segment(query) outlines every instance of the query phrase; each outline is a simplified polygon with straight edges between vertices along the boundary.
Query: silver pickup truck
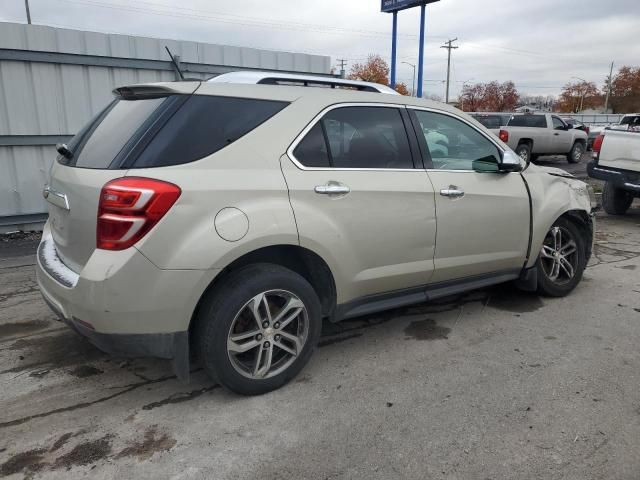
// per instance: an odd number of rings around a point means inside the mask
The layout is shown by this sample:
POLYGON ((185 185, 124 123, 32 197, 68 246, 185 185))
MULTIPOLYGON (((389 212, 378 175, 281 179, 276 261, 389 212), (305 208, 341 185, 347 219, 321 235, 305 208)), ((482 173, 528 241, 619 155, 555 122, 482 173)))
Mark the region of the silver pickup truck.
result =
POLYGON ((506 126, 500 128, 499 135, 500 140, 509 145, 521 158, 527 162, 543 155, 565 155, 569 163, 578 163, 587 147, 587 134, 583 131, 572 128, 557 115, 539 113, 541 114, 520 114, 511 116, 506 126))
POLYGON ((605 130, 594 142, 593 149, 593 159, 587 166, 588 176, 606 181, 602 197, 602 204, 605 211, 610 214, 617 215, 622 215, 629 209, 634 198, 640 197, 640 131, 605 130))

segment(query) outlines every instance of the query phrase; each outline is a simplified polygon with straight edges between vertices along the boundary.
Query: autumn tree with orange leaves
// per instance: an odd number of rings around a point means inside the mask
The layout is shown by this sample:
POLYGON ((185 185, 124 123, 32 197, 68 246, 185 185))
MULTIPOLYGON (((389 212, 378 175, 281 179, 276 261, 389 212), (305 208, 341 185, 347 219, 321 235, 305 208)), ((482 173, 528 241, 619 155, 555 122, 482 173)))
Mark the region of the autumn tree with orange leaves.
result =
POLYGON ((610 105, 614 113, 628 113, 640 111, 640 67, 634 67, 624 66, 619 69, 617 74, 614 75, 611 86, 611 92, 610 105))
MULTIPOLYGON (((365 63, 356 63, 352 65, 350 72, 347 78, 351 80, 358 80, 382 84, 385 85, 389 85, 389 74, 390 70, 388 65, 384 59, 378 55, 369 55, 365 63)), ((395 88, 397 92, 403 95, 410 95, 407 86, 403 83, 397 83, 395 88)))
POLYGON ((568 83, 564 86, 562 91, 555 106, 555 110, 560 112, 575 113, 587 109, 594 109, 598 108, 604 104, 604 98, 594 82, 590 82, 580 81, 581 82, 568 83))
POLYGON ((513 82, 509 81, 501 83, 495 81, 487 83, 464 84, 460 98, 461 107, 465 111, 479 111, 502 112, 512 111, 516 108, 520 96, 513 82))

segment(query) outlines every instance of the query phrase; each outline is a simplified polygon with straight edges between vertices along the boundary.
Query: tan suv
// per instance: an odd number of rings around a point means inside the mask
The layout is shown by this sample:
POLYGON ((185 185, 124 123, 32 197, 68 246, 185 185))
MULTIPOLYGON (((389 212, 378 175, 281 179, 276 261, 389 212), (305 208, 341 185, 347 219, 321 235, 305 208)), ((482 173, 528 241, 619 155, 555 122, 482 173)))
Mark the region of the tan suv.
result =
POLYGON ((470 117, 446 105, 365 88, 324 79, 313 89, 310 82, 272 81, 253 84, 183 82, 131 86, 117 89, 115 99, 66 145, 60 145, 44 194, 49 203, 49 217, 38 252, 38 281, 45 300, 64 322, 102 349, 113 354, 170 358, 179 377, 188 377, 190 350, 194 350, 206 371, 224 387, 242 394, 260 394, 282 386, 301 370, 313 352, 325 318, 332 322, 507 281, 517 281, 522 288, 554 296, 567 295, 578 283, 591 252, 593 232, 593 199, 586 185, 561 170, 525 165, 509 148, 470 117))

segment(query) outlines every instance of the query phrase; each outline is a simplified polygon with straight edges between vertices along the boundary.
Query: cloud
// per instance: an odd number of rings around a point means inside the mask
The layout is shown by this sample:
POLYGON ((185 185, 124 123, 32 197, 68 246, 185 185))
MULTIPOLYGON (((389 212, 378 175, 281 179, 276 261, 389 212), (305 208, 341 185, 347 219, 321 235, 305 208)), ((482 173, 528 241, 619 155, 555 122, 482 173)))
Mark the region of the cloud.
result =
MULTIPOLYGON (((453 52, 451 95, 456 95, 464 81, 513 80, 521 92, 532 94, 557 94, 572 76, 584 78, 602 86, 611 61, 617 64, 636 64, 640 55, 640 42, 635 42, 640 16, 639 0, 585 0, 574 2, 551 0, 524 1, 488 0, 443 0, 427 7, 427 38, 425 50, 425 92, 442 94, 446 68, 446 50, 439 48, 446 39, 458 37, 459 48, 453 52)), ((320 2, 293 0, 235 0, 231 2, 212 2, 208 0, 30 0, 34 23, 90 30, 179 39, 330 55, 333 59, 346 58, 350 64, 364 60, 369 53, 379 53, 388 59, 390 52, 391 15, 379 13, 380 0, 324 0, 320 2)), ((415 8, 399 13, 399 60, 417 64, 419 9, 415 8)), ((0 20, 24 22, 24 0, 1 0, 0 20)), ((412 67, 399 63, 398 78, 408 84, 412 81, 412 67)))

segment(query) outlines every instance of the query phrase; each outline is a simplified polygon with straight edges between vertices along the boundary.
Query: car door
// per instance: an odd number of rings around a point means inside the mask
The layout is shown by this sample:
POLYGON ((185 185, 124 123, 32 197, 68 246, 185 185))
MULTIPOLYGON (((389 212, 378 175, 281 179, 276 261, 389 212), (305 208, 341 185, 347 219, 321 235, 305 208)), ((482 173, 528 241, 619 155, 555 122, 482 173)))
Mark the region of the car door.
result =
POLYGON ((409 137, 406 128, 410 121, 404 108, 382 104, 345 104, 331 106, 321 113, 299 136, 281 159, 282 169, 286 180, 302 246, 320 254, 329 264, 335 278, 339 304, 370 295, 426 285, 432 275, 436 232, 434 192, 425 169, 415 167, 413 158, 419 156, 416 137, 409 137))
POLYGON ((552 145, 553 143, 553 153, 567 153, 572 149, 573 134, 563 120, 556 116, 552 116, 553 135, 552 145))
POLYGON ((474 160, 498 161, 502 152, 495 141, 462 118, 443 111, 411 108, 411 113, 425 156, 427 171, 435 190, 437 229, 433 283, 458 280, 481 275, 510 273, 518 272, 524 264, 529 242, 530 217, 529 196, 522 176, 516 172, 482 172, 474 170, 474 160))

